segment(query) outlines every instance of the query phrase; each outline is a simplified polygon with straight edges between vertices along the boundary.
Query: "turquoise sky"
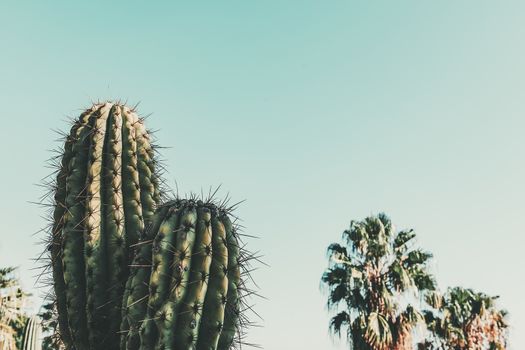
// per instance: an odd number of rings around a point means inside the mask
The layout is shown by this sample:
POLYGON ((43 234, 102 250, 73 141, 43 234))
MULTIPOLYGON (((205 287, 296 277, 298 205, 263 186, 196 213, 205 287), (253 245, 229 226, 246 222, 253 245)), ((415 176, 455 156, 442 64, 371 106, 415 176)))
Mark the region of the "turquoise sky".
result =
POLYGON ((256 302, 265 326, 252 332, 249 339, 269 349, 345 349, 344 343, 332 340, 327 331, 328 319, 318 281, 326 264, 325 249, 354 220, 385 210, 400 228, 415 227, 420 245, 434 253, 434 270, 442 287, 461 285, 501 296, 500 304, 511 312, 513 350, 525 349, 524 255, 525 141, 525 1, 239 1, 145 2, 3 1, 0 5, 0 98, 2 125, 0 187, 4 200, 0 202, 0 265, 18 265, 25 288, 34 289, 34 259, 41 249, 32 234, 45 224, 42 210, 32 204, 43 193, 35 184, 49 172, 43 164, 57 144, 52 129, 66 129, 65 120, 96 99, 123 98, 133 104, 141 100, 140 111, 153 114, 147 121, 162 145, 173 147, 164 151, 170 184, 184 193, 222 184, 222 196, 229 192, 234 201, 246 199, 238 211, 248 231, 261 237, 250 242, 252 249, 262 251, 269 266, 254 273, 267 300, 256 302))

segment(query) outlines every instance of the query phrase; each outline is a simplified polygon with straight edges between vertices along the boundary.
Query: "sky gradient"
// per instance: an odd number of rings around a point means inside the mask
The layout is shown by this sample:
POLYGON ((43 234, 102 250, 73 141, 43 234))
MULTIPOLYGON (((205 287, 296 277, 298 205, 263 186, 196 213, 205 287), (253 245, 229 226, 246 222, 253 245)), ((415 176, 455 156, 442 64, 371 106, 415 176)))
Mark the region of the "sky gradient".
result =
POLYGON ((146 122, 163 146, 169 184, 181 194, 222 185, 221 196, 229 192, 233 201, 247 200, 237 210, 248 232, 261 237, 249 242, 253 250, 260 250, 269 266, 254 273, 266 300, 256 301, 264 326, 251 332, 249 340, 268 349, 345 349, 344 343, 331 339, 327 330, 328 316, 319 280, 326 265, 326 245, 337 240, 351 220, 385 211, 399 228, 415 228, 420 246, 434 253, 433 269, 442 288, 459 285, 501 296, 500 305, 510 311, 512 350, 525 349, 525 312, 523 268, 525 175, 525 44, 524 1, 289 1, 261 1, 127 2, 5 1, 0 4, 0 87, 3 163, 0 175, 0 218, 3 224, 0 243, 0 266, 17 265, 25 288, 34 291, 34 259, 41 250, 33 233, 46 224, 41 209, 31 203, 44 193, 36 184, 51 171, 43 166, 58 143, 53 129, 66 130, 68 117, 74 117, 94 99, 122 99, 139 104, 142 114, 153 113, 146 122))

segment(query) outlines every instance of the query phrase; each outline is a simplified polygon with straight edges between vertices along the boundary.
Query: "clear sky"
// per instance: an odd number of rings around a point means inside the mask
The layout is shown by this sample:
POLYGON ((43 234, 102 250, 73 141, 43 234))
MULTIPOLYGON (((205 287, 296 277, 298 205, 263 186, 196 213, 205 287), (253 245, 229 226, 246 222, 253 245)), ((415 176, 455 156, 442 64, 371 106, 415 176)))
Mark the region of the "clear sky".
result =
POLYGON ((459 285, 502 296, 499 303, 511 312, 513 350, 525 349, 524 253, 525 143, 525 1, 306 1, 111 1, 2 1, 0 5, 0 85, 2 166, 0 172, 0 222, 0 266, 18 265, 25 288, 34 291, 34 259, 40 250, 32 233, 45 224, 42 210, 31 203, 43 193, 35 184, 50 171, 43 167, 51 149, 58 146, 53 129, 65 129, 67 116, 75 116, 94 99, 121 98, 140 103, 143 114, 154 113, 147 121, 163 146, 173 147, 164 151, 169 183, 183 193, 222 184, 221 196, 229 192, 234 200, 248 200, 237 210, 249 232, 261 237, 250 242, 252 249, 262 251, 269 266, 254 273, 267 300, 256 302, 265 326, 252 332, 249 339, 269 349, 345 349, 344 344, 330 339, 319 279, 326 264, 326 245, 337 240, 350 221, 385 210, 400 228, 415 227, 420 245, 434 253, 434 269, 441 287, 459 285))

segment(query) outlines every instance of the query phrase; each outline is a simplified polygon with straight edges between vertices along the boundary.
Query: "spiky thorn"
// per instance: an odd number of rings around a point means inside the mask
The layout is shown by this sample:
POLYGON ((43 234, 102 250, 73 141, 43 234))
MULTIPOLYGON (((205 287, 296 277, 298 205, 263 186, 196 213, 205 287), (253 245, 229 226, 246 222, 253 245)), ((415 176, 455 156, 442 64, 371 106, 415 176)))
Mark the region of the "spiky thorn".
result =
POLYGON ((132 105, 134 106, 130 108, 130 111, 136 113, 138 113, 138 108, 141 103, 141 101, 139 101, 134 105, 132 105))

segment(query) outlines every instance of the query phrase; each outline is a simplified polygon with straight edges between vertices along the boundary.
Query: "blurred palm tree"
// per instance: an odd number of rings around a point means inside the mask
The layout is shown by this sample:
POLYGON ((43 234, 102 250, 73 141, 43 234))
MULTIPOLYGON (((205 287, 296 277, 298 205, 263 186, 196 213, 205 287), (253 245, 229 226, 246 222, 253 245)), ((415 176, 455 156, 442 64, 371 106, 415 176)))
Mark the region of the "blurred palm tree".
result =
POLYGON ((508 325, 505 319, 506 311, 498 309, 495 304, 496 297, 489 296, 483 293, 475 292, 471 289, 456 287, 451 289, 436 303, 430 303, 435 309, 424 311, 425 317, 430 336, 423 342, 418 345, 420 350, 505 350, 507 345, 507 329, 508 325))
POLYGON ((50 302, 43 305, 41 311, 38 315, 42 321, 43 330, 44 336, 42 346, 42 350, 61 350, 66 349, 60 339, 58 325, 58 318, 56 306, 55 302, 50 302))
POLYGON ((21 345, 26 318, 23 312, 24 303, 27 295, 23 292, 19 285, 18 279, 14 275, 16 268, 11 267, 0 268, 0 349, 7 350, 15 350, 21 345))
POLYGON ((329 289, 328 307, 336 313, 331 319, 330 330, 338 336, 344 331, 352 349, 357 350, 390 350, 413 349, 413 330, 424 320, 419 310, 420 301, 425 296, 431 299, 436 296, 436 283, 426 266, 432 254, 414 248, 415 233, 411 230, 396 232, 389 218, 384 213, 358 221, 352 221, 349 229, 343 232, 344 245, 333 243, 328 247, 329 267, 322 276, 322 281, 329 289))

